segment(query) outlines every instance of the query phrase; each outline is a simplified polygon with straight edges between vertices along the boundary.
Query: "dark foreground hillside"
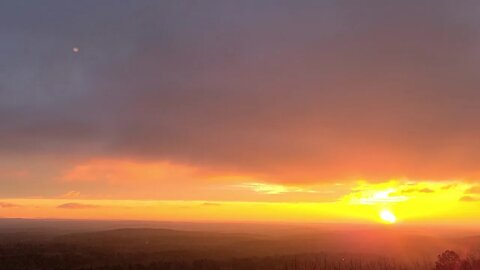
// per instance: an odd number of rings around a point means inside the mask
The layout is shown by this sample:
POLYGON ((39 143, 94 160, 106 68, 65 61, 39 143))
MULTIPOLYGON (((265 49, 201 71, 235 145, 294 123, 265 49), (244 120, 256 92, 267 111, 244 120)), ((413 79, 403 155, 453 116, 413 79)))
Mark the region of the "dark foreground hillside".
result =
POLYGON ((207 258, 200 258, 190 252, 158 252, 152 253, 136 252, 112 253, 107 250, 82 248, 75 246, 51 244, 47 245, 18 244, 0 248, 0 261, 1 269, 17 270, 41 270, 45 269, 58 270, 80 269, 85 270, 108 270, 112 269, 125 270, 141 269, 146 270, 168 269, 173 270, 263 270, 267 269, 274 270, 300 269, 309 270, 330 269, 334 270, 391 269, 432 269, 432 262, 426 261, 418 261, 410 264, 400 263, 392 259, 373 256, 364 256, 344 254, 328 254, 324 253, 270 256, 266 257, 251 257, 220 259, 215 259, 213 254, 207 258))
POLYGON ((473 257, 452 260, 449 256, 445 259, 435 262, 427 259, 408 262, 401 262, 393 258, 384 257, 346 254, 331 254, 325 253, 267 256, 268 257, 246 257, 242 258, 214 259, 214 254, 208 258, 198 258, 194 255, 187 252, 157 252, 153 253, 135 252, 118 253, 100 249, 90 249, 83 247, 54 244, 14 244, 0 248, 0 269, 17 270, 132 270, 378 270, 480 270, 480 259, 473 257))
POLYGON ((53 229, 15 231, 11 229, 0 232, 0 270, 107 270, 111 269, 146 270, 155 269, 180 270, 350 270, 480 270, 479 249, 480 238, 476 237, 455 237, 451 235, 442 238, 408 232, 373 230, 336 231, 292 232, 280 234, 270 234, 247 232, 228 232, 150 228, 131 228, 96 231, 89 230, 71 233, 60 233, 53 229), (456 251, 445 252, 448 248, 456 251))

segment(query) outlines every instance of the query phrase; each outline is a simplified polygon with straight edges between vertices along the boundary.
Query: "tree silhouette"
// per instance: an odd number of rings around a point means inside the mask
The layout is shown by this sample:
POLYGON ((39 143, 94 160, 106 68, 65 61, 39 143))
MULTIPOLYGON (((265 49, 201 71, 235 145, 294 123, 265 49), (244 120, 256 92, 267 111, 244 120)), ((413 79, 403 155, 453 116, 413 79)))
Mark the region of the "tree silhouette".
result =
POLYGON ((458 270, 460 269, 461 261, 460 256, 456 253, 455 252, 450 250, 445 250, 442 254, 438 255, 437 260, 435 264, 435 270, 458 270))

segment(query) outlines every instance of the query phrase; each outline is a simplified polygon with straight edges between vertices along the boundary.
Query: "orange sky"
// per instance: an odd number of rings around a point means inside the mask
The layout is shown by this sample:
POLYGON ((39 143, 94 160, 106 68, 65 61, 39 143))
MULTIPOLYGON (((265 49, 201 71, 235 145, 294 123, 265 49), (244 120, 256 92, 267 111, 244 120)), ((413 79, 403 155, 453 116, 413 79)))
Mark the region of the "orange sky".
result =
POLYGON ((127 1, 120 3, 107 1, 51 1, 25 4, 15 1, 0 2, 0 157, 0 217, 190 220, 378 223, 381 211, 390 211, 399 223, 480 224, 480 126, 477 118, 480 113, 480 34, 479 3, 436 0, 418 1, 293 1, 213 1, 191 4, 175 1, 127 1))
MULTIPOLYGON (((399 224, 447 224, 467 226, 480 225, 480 185, 463 180, 439 181, 416 181, 404 178, 373 182, 362 179, 354 179, 347 181, 310 183, 278 183, 266 181, 259 176, 232 175, 203 170, 195 167, 164 162, 137 162, 126 160, 96 159, 79 164, 58 172, 55 177, 55 186, 64 188, 67 192, 46 196, 31 196, 7 198, 0 200, 0 216, 5 217, 97 219, 134 219, 190 221, 246 221, 276 222, 383 223, 379 212, 387 210, 395 215, 399 224)), ((17 173, 9 177, 27 178, 27 174, 17 173)))

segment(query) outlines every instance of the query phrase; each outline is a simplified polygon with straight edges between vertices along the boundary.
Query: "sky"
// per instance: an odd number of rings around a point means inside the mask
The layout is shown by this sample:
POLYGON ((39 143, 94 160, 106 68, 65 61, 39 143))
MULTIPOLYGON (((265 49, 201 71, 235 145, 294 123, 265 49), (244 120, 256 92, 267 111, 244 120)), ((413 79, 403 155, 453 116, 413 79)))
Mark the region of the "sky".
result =
POLYGON ((7 0, 0 3, 0 217, 52 218, 307 222, 336 222, 359 223, 379 222, 379 212, 387 210, 403 223, 480 224, 480 126, 477 118, 480 112, 480 3, 473 1, 414 0, 396 1, 332 1, 205 1, 47 0, 41 1, 7 0))

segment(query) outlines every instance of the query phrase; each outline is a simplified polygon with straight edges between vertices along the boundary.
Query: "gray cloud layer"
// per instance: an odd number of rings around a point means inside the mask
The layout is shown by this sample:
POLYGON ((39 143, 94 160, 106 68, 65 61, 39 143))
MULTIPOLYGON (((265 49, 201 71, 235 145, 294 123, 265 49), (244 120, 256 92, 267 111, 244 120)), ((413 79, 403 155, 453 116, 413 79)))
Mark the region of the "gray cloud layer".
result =
POLYGON ((258 172, 289 181, 332 179, 359 176, 378 178, 396 176, 442 178, 478 176, 479 146, 480 80, 478 76, 480 39, 479 4, 474 2, 428 1, 169 1, 12 1, 0 2, 0 154, 6 156, 16 153, 76 156, 119 156, 146 159, 165 159, 202 166, 246 172, 258 172), (78 54, 71 53, 74 46, 81 48, 78 54))

